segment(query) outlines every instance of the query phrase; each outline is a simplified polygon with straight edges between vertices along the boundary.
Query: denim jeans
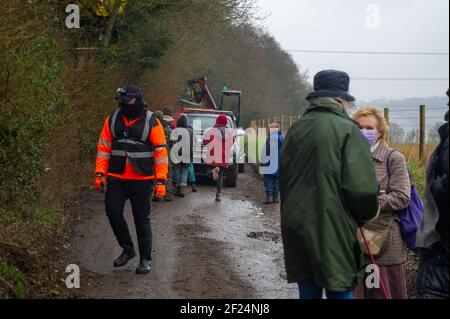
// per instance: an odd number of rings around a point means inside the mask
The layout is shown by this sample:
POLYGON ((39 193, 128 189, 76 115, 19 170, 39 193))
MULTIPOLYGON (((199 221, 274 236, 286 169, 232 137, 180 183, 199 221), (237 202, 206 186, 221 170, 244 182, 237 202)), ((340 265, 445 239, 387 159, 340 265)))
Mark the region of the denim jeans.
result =
POLYGON ((188 172, 188 176, 187 181, 189 185, 193 185, 196 184, 196 179, 195 175, 194 164, 192 163, 190 164, 189 165, 188 172))
MULTIPOLYGON (((298 283, 300 294, 300 299, 312 300, 323 299, 324 289, 316 285, 313 280, 303 280, 298 283)), ((349 300, 353 299, 353 295, 352 291, 339 292, 335 292, 326 290, 326 295, 327 299, 334 300, 349 300)))
POLYGON ((264 184, 266 195, 270 197, 277 197, 279 194, 279 183, 278 178, 277 176, 269 175, 265 175, 264 178, 264 184))
POLYGON ((173 168, 173 175, 174 183, 176 187, 185 187, 187 186, 188 178, 188 172, 189 164, 179 163, 180 164, 175 164, 173 168))

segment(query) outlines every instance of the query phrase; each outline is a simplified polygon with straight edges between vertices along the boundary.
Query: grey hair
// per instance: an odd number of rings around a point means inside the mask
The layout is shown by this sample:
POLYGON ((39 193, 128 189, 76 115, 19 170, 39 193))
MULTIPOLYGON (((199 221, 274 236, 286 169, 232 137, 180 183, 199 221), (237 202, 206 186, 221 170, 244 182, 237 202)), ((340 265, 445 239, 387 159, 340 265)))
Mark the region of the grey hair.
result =
POLYGON ((316 104, 318 99, 324 99, 329 101, 330 102, 337 103, 345 110, 349 110, 353 108, 355 103, 351 102, 339 97, 320 97, 318 98, 312 98, 310 101, 311 105, 316 104))

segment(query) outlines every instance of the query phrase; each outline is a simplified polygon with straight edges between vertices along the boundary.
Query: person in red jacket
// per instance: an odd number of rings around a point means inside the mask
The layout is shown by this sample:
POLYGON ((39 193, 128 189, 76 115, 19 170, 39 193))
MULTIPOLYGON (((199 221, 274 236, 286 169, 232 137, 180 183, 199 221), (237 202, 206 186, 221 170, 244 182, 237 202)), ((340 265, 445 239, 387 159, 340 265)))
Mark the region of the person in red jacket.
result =
POLYGON ((119 108, 112 113, 105 121, 98 145, 98 153, 96 161, 96 176, 95 187, 97 191, 104 192, 107 185, 105 202, 107 215, 114 233, 123 252, 114 262, 114 267, 122 267, 128 264, 136 255, 128 227, 123 215, 125 202, 129 199, 132 206, 137 234, 140 257, 140 263, 136 270, 136 274, 146 274, 150 272, 152 265, 152 234, 150 220, 151 205, 150 198, 154 188, 157 196, 163 198, 166 194, 165 186, 168 172, 168 157, 164 129, 157 117, 149 111, 143 99, 142 91, 136 86, 129 85, 118 90, 118 95, 119 108))
POLYGON ((214 180, 217 182, 217 188, 216 201, 221 201, 221 195, 223 187, 224 177, 225 172, 233 162, 233 154, 232 150, 234 142, 234 133, 231 129, 227 128, 228 124, 228 118, 224 115, 220 115, 216 120, 215 126, 205 133, 203 140, 204 145, 207 145, 207 156, 206 163, 214 169, 212 171, 214 180))

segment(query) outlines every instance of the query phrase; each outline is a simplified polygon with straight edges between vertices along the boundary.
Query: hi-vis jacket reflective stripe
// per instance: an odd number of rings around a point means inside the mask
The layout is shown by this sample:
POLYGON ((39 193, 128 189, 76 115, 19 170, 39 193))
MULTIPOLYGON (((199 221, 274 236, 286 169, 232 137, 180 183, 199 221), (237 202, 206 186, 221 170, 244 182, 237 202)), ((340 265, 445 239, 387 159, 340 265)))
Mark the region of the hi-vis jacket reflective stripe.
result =
POLYGON ((128 180, 146 180, 155 179, 162 182, 167 181, 168 167, 168 154, 166 148, 166 142, 164 129, 160 121, 149 112, 143 117, 130 122, 118 110, 106 119, 98 144, 98 153, 96 161, 96 174, 102 174, 121 179, 128 180))

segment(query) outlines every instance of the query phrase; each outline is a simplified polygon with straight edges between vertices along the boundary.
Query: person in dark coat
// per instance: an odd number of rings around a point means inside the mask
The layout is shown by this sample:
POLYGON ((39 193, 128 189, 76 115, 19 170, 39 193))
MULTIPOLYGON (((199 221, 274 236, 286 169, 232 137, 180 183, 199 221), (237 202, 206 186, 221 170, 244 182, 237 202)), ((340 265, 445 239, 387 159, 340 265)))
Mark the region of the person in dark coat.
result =
POLYGON ((449 260, 450 256, 449 249, 449 111, 445 116, 446 123, 439 129, 441 141, 437 148, 430 158, 427 171, 427 179, 424 196, 424 206, 425 210, 423 219, 417 235, 417 246, 421 248, 420 253, 420 261, 418 274, 417 287, 418 294, 425 298, 429 296, 443 298, 449 298, 449 260))
POLYGON ((164 121, 169 124, 169 126, 172 130, 176 128, 177 124, 177 122, 174 118, 174 112, 172 107, 170 106, 165 106, 162 111, 163 113, 163 117, 164 121))
POLYGON ((361 133, 359 127, 348 115, 346 109, 351 108, 354 98, 348 93, 350 78, 345 72, 329 70, 321 72, 315 76, 314 83, 315 91, 307 97, 311 105, 300 120, 293 125, 287 134, 281 155, 280 185, 281 189, 281 224, 288 283, 298 283, 302 299, 321 299, 325 288, 328 299, 351 299, 353 289, 362 281, 367 266, 357 236, 357 226, 376 217, 379 211, 378 196, 378 186, 368 142, 361 133))
POLYGON ((280 130, 280 125, 277 123, 271 123, 269 126, 271 132, 268 138, 261 158, 263 163, 261 164, 264 177, 264 184, 266 195, 266 200, 262 203, 266 205, 279 203, 279 184, 280 162, 280 154, 284 141, 284 137, 280 130))
MULTIPOLYGON (((160 198, 153 194, 153 201, 157 202, 161 202, 163 200, 169 202, 173 200, 172 190, 173 182, 172 173, 173 169, 172 168, 172 164, 169 156, 169 167, 168 178, 166 184, 167 195, 163 198, 160 198)), ((168 121, 164 119, 164 112, 159 110, 155 112, 155 114, 160 121, 163 126, 166 139, 167 143, 166 148, 168 153, 170 156, 170 152, 171 146, 170 137, 172 130, 172 129, 169 122, 168 121)))
POLYGON ((166 106, 162 109, 163 115, 163 123, 165 130, 167 144, 167 148, 169 156, 169 170, 167 186, 167 193, 166 200, 171 201, 175 191, 173 173, 173 163, 170 154, 173 145, 173 141, 171 141, 171 133, 175 128, 176 130, 177 122, 174 118, 174 112, 172 106, 166 106))
POLYGON ((182 152, 182 149, 180 149, 178 154, 181 160, 179 163, 175 163, 173 170, 174 183, 176 187, 176 191, 175 196, 180 197, 186 197, 183 191, 183 187, 188 187, 188 179, 189 167, 193 162, 193 142, 194 136, 192 127, 189 126, 189 122, 188 118, 186 114, 181 114, 177 122, 177 129, 185 129, 189 133, 185 136, 180 135, 177 139, 174 140, 174 136, 172 136, 172 141, 182 146, 184 150, 189 150, 190 156, 188 160, 184 160, 182 152), (185 139, 189 139, 188 141, 185 139))

